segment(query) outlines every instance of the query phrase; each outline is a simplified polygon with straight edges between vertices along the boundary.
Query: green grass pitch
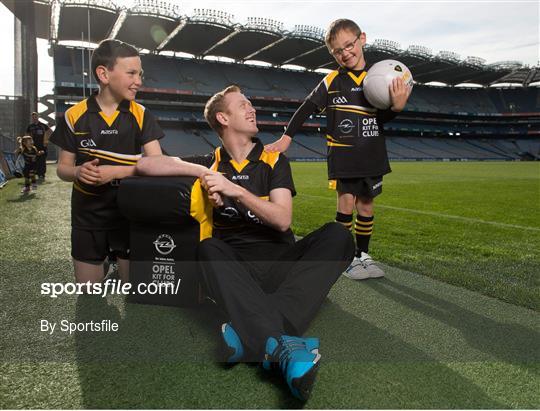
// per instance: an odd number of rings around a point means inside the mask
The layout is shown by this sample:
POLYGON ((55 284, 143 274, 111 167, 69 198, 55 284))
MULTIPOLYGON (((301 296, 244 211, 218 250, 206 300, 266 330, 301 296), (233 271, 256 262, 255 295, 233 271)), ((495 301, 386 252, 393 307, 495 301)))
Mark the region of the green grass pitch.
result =
MULTIPOLYGON (((384 279, 356 282, 342 278, 337 282, 307 334, 321 337, 322 363, 314 391, 304 408, 335 408, 540 409, 540 212, 540 163, 392 163, 393 173, 385 177, 383 193, 376 201, 376 220, 370 251, 388 273, 384 279)), ((214 312, 208 309, 183 309, 125 303, 121 296, 98 299, 63 296, 53 299, 39 294, 42 281, 73 281, 69 252, 69 184, 57 180, 52 166, 47 180, 33 196, 20 196, 21 179, 11 181, 0 192, 0 297, 1 301, 0 372, 0 408, 298 408, 279 378, 268 376, 255 366, 241 364, 229 369, 216 362, 218 332, 214 324, 214 312), (39 319, 81 321, 106 318, 120 323, 118 333, 45 334, 39 331, 39 319)), ((335 217, 335 193, 326 188, 326 163, 292 163, 296 186, 293 229, 301 236, 335 217)))

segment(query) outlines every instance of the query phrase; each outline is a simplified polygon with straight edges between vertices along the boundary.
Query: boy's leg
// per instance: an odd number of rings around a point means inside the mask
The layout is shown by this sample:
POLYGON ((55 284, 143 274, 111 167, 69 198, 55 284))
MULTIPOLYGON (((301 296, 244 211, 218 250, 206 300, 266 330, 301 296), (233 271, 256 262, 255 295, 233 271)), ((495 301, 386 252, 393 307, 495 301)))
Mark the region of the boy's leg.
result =
POLYGON ((96 264, 75 260, 77 259, 73 259, 74 268, 75 272, 75 278, 77 283, 84 283, 88 282, 93 283, 97 283, 102 281, 104 277, 103 268, 103 263, 94 263, 96 264))
POLYGON ((122 228, 107 232, 107 255, 110 256, 112 252, 116 257, 119 277, 122 282, 129 282, 129 250, 130 246, 129 241, 129 225, 126 223, 122 228))
POLYGON ((273 305, 268 295, 264 293, 260 286, 248 270, 248 264, 241 262, 239 257, 233 248, 219 239, 209 238, 200 243, 198 256, 203 277, 210 297, 214 299, 227 313, 234 329, 247 349, 256 354, 252 361, 261 361, 264 353, 266 341, 270 337, 278 338, 284 334, 283 319, 279 312, 273 305))
POLYGON ((129 282, 129 260, 118 257, 117 256, 118 272, 121 281, 124 282, 129 282))
POLYGON ((104 271, 103 264, 107 256, 108 250, 107 231, 94 231, 72 228, 71 237, 71 255, 73 259, 75 271, 75 278, 77 282, 85 282, 89 281, 93 283, 102 281, 104 277, 104 271))
POLYGON ((384 271, 376 265, 371 257, 368 253, 369 247, 369 243, 373 230, 374 214, 373 210, 374 202, 374 198, 357 197, 356 207, 358 213, 355 226, 355 231, 357 246, 356 257, 359 261, 358 266, 363 268, 370 278, 379 278, 384 276, 384 271))
POLYGON ((374 213, 373 208, 374 202, 373 198, 361 197, 356 197, 356 204, 357 215, 355 225, 355 233, 357 249, 356 252, 356 256, 360 257, 362 252, 368 253, 370 240, 373 228, 374 213))
POLYGON ((337 195, 337 209, 335 221, 341 224, 350 231, 353 225, 353 215, 354 205, 355 199, 353 194, 347 193, 340 193, 338 190, 337 195))
POLYGON ((273 302, 297 335, 303 334, 316 314, 331 288, 335 282, 352 261, 354 256, 354 243, 350 232, 339 223, 328 223, 317 230, 309 234, 293 246, 270 268, 267 282, 265 288, 273 302), (272 283, 272 279, 277 277, 270 275, 282 270, 286 272, 285 278, 281 284, 272 283))
POLYGON ((31 171, 30 175, 31 181, 31 185, 33 190, 37 189, 37 184, 35 171, 31 171))

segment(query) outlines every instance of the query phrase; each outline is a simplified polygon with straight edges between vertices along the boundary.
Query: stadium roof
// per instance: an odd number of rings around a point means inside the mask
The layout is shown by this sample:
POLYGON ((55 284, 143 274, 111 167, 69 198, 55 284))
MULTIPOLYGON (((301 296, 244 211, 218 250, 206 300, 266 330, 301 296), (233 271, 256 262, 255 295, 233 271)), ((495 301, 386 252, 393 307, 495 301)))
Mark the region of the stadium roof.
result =
MULTIPOLYGON (((233 15, 222 11, 197 9, 190 15, 182 14, 178 5, 158 0, 139 0, 136 6, 129 9, 119 7, 110 0, 34 0, 37 16, 49 16, 45 19, 36 17, 36 35, 53 43, 64 41, 88 41, 96 43, 105 38, 117 38, 152 52, 179 52, 192 54, 197 57, 214 56, 231 58, 237 61, 256 60, 279 66, 293 64, 311 70, 322 68, 333 69, 337 64, 327 52, 324 42, 324 30, 314 26, 297 25, 290 31, 284 29, 283 23, 265 18, 249 18, 245 24, 236 23, 233 15)), ((498 83, 518 83, 526 86, 540 80, 540 69, 527 67, 516 61, 487 64, 479 57, 470 56, 463 59, 454 52, 442 51, 435 55, 427 47, 412 45, 403 50, 398 42, 378 39, 365 47, 366 61, 372 64, 383 59, 399 59, 410 68, 416 81, 423 83, 440 82, 452 85, 463 83, 473 83, 487 85, 498 83)), ((1 0, 14 13, 14 0, 1 0)))

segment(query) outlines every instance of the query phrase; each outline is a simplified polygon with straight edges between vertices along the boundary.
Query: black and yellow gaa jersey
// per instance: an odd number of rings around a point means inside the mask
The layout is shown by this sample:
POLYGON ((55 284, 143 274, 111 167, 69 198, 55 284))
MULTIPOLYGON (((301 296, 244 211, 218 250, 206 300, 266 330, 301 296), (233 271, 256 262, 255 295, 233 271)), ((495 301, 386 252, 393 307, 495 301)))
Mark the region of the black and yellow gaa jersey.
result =
MULTIPOLYGON (((150 112, 134 101, 122 101, 115 112, 108 118, 100 109, 94 95, 69 108, 59 122, 50 140, 64 150, 76 154, 76 166, 97 158, 100 165, 135 165, 142 154, 143 145, 164 136, 163 132, 150 112)), ((114 229, 126 222, 119 212, 116 202, 117 188, 114 184, 106 184, 99 186, 90 186, 76 180, 73 184, 72 199, 72 226, 81 229, 101 230, 114 229)))
MULTIPOLYGON (((272 153, 264 151, 264 147, 260 140, 254 138, 255 145, 245 161, 239 165, 222 146, 209 155, 184 158, 183 160, 203 165, 215 171, 222 173, 227 179, 241 186, 258 197, 268 201, 271 190, 278 188, 286 188, 290 190, 293 196, 296 194, 289 162, 285 156, 277 152, 272 153)), ((213 210, 213 237, 219 238, 231 245, 240 247, 259 242, 279 242, 293 244, 294 237, 290 229, 284 233, 266 225, 245 206, 232 199, 225 197, 223 206, 213 210)))
POLYGON ((306 99, 315 104, 320 111, 326 111, 327 125, 328 175, 330 179, 343 178, 352 178, 383 175, 391 171, 387 155, 385 140, 382 134, 382 125, 378 116, 380 111, 373 107, 364 96, 363 87, 363 81, 368 71, 363 70, 356 72, 342 68, 329 72, 306 99))

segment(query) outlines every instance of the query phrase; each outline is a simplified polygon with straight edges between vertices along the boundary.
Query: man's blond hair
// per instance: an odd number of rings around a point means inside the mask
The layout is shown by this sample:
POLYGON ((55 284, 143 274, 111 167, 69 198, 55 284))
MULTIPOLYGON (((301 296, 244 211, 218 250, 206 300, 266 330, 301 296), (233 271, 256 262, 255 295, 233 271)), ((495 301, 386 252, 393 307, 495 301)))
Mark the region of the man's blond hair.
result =
POLYGON ((240 88, 235 85, 231 85, 220 91, 212 96, 207 102, 205 106, 204 112, 204 116, 209 125, 215 131, 221 136, 223 129, 222 124, 218 121, 216 117, 217 113, 226 111, 225 96, 230 93, 235 92, 242 92, 240 88))

